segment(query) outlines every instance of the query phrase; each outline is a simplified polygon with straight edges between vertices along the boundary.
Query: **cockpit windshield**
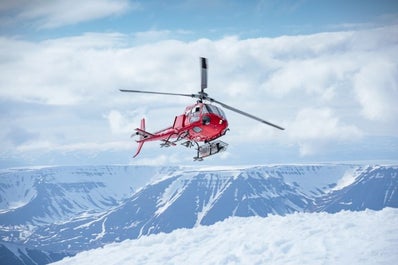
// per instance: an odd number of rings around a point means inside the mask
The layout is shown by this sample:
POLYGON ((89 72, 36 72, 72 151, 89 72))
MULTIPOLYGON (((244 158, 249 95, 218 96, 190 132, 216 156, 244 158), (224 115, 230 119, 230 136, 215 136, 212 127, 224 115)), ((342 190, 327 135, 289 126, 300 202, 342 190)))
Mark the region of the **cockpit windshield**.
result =
POLYGON ((225 115, 224 111, 216 106, 209 104, 204 104, 205 107, 203 108, 203 112, 213 113, 223 118, 224 119, 226 119, 226 115, 225 115))

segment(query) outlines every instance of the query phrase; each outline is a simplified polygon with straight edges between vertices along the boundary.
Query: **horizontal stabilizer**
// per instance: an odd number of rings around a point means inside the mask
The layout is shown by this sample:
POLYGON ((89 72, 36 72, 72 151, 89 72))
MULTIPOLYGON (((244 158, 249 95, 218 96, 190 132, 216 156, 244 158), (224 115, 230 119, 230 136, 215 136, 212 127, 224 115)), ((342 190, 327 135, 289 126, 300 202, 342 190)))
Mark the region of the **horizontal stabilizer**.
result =
POLYGON ((147 138, 155 136, 155 135, 148 132, 139 128, 136 128, 135 131, 136 131, 136 135, 139 135, 140 136, 140 140, 138 141, 145 140, 147 138))

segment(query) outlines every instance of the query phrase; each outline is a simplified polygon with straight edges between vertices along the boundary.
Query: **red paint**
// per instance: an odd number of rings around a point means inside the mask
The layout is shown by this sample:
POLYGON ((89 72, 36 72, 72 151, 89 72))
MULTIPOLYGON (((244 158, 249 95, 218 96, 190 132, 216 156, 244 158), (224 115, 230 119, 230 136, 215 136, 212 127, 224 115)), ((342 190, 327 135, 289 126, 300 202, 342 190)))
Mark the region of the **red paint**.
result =
POLYGON ((135 157, 140 153, 142 146, 145 142, 154 141, 163 141, 165 146, 176 145, 176 142, 184 140, 195 143, 200 142, 210 142, 224 135, 228 128, 228 122, 224 113, 219 107, 209 104, 199 103, 186 107, 184 114, 176 116, 172 126, 154 133, 145 132, 145 120, 142 118, 141 127, 136 129, 136 134, 140 136, 140 138, 137 142, 139 146, 135 155, 133 156, 135 157))

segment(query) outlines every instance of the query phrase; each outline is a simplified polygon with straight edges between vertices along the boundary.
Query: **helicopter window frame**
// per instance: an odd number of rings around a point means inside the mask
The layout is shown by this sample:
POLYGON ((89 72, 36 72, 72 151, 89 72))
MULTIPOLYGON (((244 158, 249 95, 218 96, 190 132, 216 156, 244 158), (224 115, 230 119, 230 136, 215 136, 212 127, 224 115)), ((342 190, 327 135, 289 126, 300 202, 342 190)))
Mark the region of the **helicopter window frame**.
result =
POLYGON ((208 113, 212 113, 217 115, 223 118, 224 119, 226 119, 226 116, 222 109, 221 109, 216 106, 209 104, 204 104, 205 108, 202 108, 205 110, 206 108, 206 112, 208 113))
POLYGON ((200 106, 196 106, 194 107, 187 112, 191 115, 197 115, 201 113, 201 108, 200 106))
POLYGON ((200 106, 196 106, 194 107, 188 111, 187 110, 187 115, 189 118, 189 123, 193 123, 196 122, 200 120, 200 116, 203 108, 200 106))

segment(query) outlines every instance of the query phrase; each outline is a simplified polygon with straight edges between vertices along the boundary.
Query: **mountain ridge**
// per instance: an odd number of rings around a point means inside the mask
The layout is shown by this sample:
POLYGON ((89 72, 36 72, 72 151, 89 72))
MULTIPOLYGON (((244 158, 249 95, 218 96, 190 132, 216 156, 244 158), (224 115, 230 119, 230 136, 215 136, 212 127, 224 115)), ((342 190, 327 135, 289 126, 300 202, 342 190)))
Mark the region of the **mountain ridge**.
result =
MULTIPOLYGON (((296 212, 337 212, 343 210, 381 209, 385 207, 398 207, 398 166, 344 165, 289 165, 242 167, 206 168, 113 166, 106 167, 60 168, 32 170, 27 176, 34 176, 35 181, 26 183, 19 181, 24 194, 33 194, 26 187, 33 183, 37 193, 35 199, 42 203, 31 204, 33 200, 16 209, 3 210, 0 215, 0 230, 1 242, 9 244, 23 244, 27 247, 56 255, 73 255, 78 252, 112 243, 156 233, 164 232, 168 233, 180 228, 189 228, 205 225, 210 225, 233 216, 247 217, 252 216, 284 215, 296 212), (41 223, 31 221, 36 216, 33 210, 44 211, 51 216, 50 223, 44 218, 41 223), (18 211, 25 214, 23 219, 14 214, 18 211), (363 195, 364 192, 376 195, 368 197, 363 195), (52 201, 61 204, 53 206, 52 201), (53 200, 43 200, 51 196, 53 200)), ((10 187, 6 176, 0 174, 0 201, 6 206, 5 189, 10 187)))

